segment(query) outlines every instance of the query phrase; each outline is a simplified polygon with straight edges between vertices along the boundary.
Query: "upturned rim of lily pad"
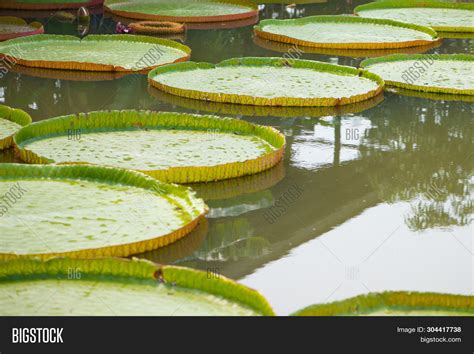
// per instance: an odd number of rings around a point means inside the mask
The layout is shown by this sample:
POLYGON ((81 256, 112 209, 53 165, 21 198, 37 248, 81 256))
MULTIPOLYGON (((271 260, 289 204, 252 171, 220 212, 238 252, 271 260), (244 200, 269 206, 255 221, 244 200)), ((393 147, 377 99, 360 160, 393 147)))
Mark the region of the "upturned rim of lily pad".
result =
MULTIPOLYGON (((402 0, 392 1, 394 0, 383 0, 385 1, 373 2, 357 6, 354 10, 354 14, 363 17, 360 13, 366 10, 373 10, 397 8, 439 8, 446 9, 465 10, 474 11, 474 5, 471 3, 453 3, 437 1, 424 1, 402 0)), ((437 31, 452 32, 474 32, 474 26, 461 26, 457 27, 445 26, 439 26, 435 25, 430 27, 437 31)), ((474 13, 472 15, 474 18, 474 13)))
POLYGON ((407 312, 428 311, 453 313, 453 315, 474 315, 474 297, 466 295, 442 294, 443 293, 425 292, 388 291, 380 293, 371 293, 325 304, 318 304, 309 306, 295 312, 291 316, 348 316, 369 315, 374 312, 382 310, 407 312))
MULTIPOLYGON (((103 8, 108 12, 121 17, 130 18, 141 20, 158 21, 168 21, 175 22, 194 23, 219 22, 236 21, 246 19, 251 17, 258 16, 258 6, 253 2, 246 0, 206 0, 206 2, 210 2, 230 4, 248 7, 248 11, 241 13, 231 13, 223 15, 195 16, 173 16, 165 15, 147 14, 140 12, 121 10, 117 10, 110 7, 106 0, 103 8)), ((159 6, 159 2, 157 2, 157 6, 159 6)), ((125 0, 122 2, 126 4, 125 0)))
POLYGON ((220 297, 250 309, 264 316, 275 316, 274 311, 265 298, 258 292, 221 275, 210 280, 206 272, 184 267, 168 265, 161 265, 147 260, 134 258, 130 259, 113 258, 77 259, 59 257, 46 260, 32 259, 19 259, 0 262, 0 284, 29 280, 39 281, 49 279, 70 279, 70 269, 79 269, 82 277, 73 281, 91 280, 102 281, 112 281, 123 282, 129 280, 149 280, 151 284, 154 282, 168 284, 220 297))
MULTIPOLYGON (((131 42, 153 44, 168 47, 182 51, 184 55, 173 62, 176 63, 189 60, 191 53, 191 49, 187 46, 174 41, 160 38, 143 35, 118 34, 110 35, 105 34, 93 35, 89 35, 81 39, 77 37, 69 35, 41 34, 17 38, 0 43, 0 54, 6 54, 2 51, 2 47, 9 46, 14 46, 17 52, 21 52, 21 45, 24 43, 37 43, 41 46, 41 41, 75 42, 88 41, 104 41, 131 42)), ((126 72, 145 73, 154 68, 168 64, 168 63, 137 68, 137 70, 125 68, 119 65, 109 64, 103 64, 80 61, 55 61, 22 59, 21 56, 8 55, 4 55, 9 58, 14 62, 18 64, 31 67, 53 69, 74 70, 91 71, 126 72)), ((120 50, 118 42, 118 50, 120 50)))
POLYGON ((66 3, 68 2, 46 3, 41 2, 35 3, 25 3, 20 1, 12 0, 3 0, 0 4, 0 8, 18 10, 57 10, 74 9, 82 7, 92 7, 101 6, 105 0, 98 0, 82 1, 74 2, 66 3))
MULTIPOLYGON (((207 166, 172 167, 159 170, 138 170, 141 172, 165 182, 182 183, 205 182, 216 181, 254 174, 271 168, 283 159, 286 141, 284 135, 272 127, 253 124, 242 120, 206 115, 170 112, 161 112, 129 110, 121 111, 99 111, 61 116, 34 123, 22 129, 14 136, 14 140, 17 152, 22 160, 29 163, 42 164, 57 163, 53 160, 40 155, 28 149, 28 141, 56 135, 63 135, 72 127, 80 130, 82 135, 100 129, 107 128, 112 131, 131 128, 140 129, 178 129, 206 131, 210 129, 217 129, 221 132, 238 133, 244 135, 254 136, 263 140, 273 147, 272 151, 252 159, 207 166)), ((60 163, 61 164, 81 164, 77 162, 60 163)))
POLYGON ((276 57, 244 57, 242 58, 234 58, 225 60, 217 64, 213 64, 204 62, 189 62, 165 65, 150 71, 148 75, 148 81, 150 85, 164 92, 178 96, 194 99, 224 103, 230 103, 261 106, 302 107, 335 106, 356 103, 369 99, 378 95, 383 91, 384 83, 383 79, 376 75, 367 71, 348 66, 345 66, 310 60, 294 59, 288 59, 276 57), (201 70, 228 67, 240 67, 238 66, 261 67, 267 66, 276 67, 288 67, 314 70, 320 72, 325 72, 342 75, 351 75, 355 77, 362 77, 377 83, 377 88, 362 94, 358 94, 348 97, 337 98, 319 97, 312 98, 284 97, 265 98, 238 94, 225 94, 180 88, 171 86, 158 82, 155 77, 165 73, 176 72, 190 72, 194 70, 201 70))
MULTIPOLYGON (((124 169, 94 165, 34 165, 10 163, 2 163, 0 167, 0 180, 11 180, 34 179, 76 181, 78 180, 129 186, 139 188, 162 195, 173 195, 179 198, 182 203, 187 203, 195 215, 188 211, 181 227, 165 235, 135 242, 116 244, 102 247, 62 252, 53 252, 41 254, 28 254, 0 253, 0 261, 14 259, 21 259, 35 257, 42 259, 60 256, 79 258, 110 257, 124 257, 157 249, 168 245, 186 236, 195 228, 208 211, 208 207, 201 198, 197 198, 194 191, 188 187, 179 185, 166 183, 137 172, 124 169), (202 205, 202 210, 199 210, 200 205, 202 205)), ((185 211, 184 206, 179 203, 175 205, 185 211)))
POLYGON ((10 24, 20 26, 29 27, 33 28, 29 31, 19 32, 14 32, 0 33, 0 41, 3 41, 15 38, 34 35, 36 34, 40 34, 44 33, 44 29, 41 23, 36 21, 29 23, 23 19, 18 17, 10 16, 0 16, 0 26, 3 24, 10 24))
MULTIPOLYGON (((24 111, 20 109, 13 108, 5 105, 0 105, 0 119, 5 119, 15 123, 23 127, 28 125, 32 123, 32 119, 30 115, 24 111)), ((0 138, 0 150, 5 149, 13 145, 13 136, 16 134, 14 133, 4 138, 0 138)))
MULTIPOLYGON (((474 66, 474 55, 466 54, 415 54, 411 55, 407 54, 394 54, 388 56, 366 59, 361 62, 360 66, 370 72, 370 66, 378 64, 401 61, 414 60, 425 60, 427 59, 445 61, 464 61, 473 62, 474 66)), ((436 87, 432 86, 411 84, 399 81, 385 80, 386 85, 416 91, 435 93, 440 93, 458 95, 474 95, 474 89, 460 89, 436 87)))
POLYGON ((350 15, 318 15, 292 19, 286 19, 282 20, 274 19, 263 20, 253 27, 256 35, 264 39, 309 47, 339 49, 385 49, 402 48, 428 45, 441 40, 437 35, 436 31, 429 27, 408 23, 391 20, 367 18, 350 15), (268 25, 283 26, 293 25, 298 26, 313 22, 332 23, 359 23, 371 25, 384 25, 399 28, 409 29, 425 33, 431 36, 432 40, 427 40, 417 39, 400 42, 321 42, 303 40, 288 36, 265 31, 264 27, 268 25))

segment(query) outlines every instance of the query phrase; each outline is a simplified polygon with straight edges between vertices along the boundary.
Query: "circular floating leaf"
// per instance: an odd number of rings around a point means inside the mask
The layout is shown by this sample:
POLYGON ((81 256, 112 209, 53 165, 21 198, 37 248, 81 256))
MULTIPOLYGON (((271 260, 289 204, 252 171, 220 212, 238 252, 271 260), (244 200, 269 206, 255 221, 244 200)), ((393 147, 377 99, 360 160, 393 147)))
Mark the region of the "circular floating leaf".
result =
MULTIPOLYGON (((88 1, 74 0, 2 0, 0 3, 0 8, 3 8, 17 10, 50 10, 73 9, 83 7, 91 7, 98 6, 102 5, 104 0, 92 0, 88 1)), ((52 14, 47 14, 50 16, 52 14)))
POLYGON ((0 41, 8 40, 9 39, 37 34, 42 34, 44 31, 42 24, 38 22, 33 22, 29 24, 21 18, 9 16, 0 16, 0 41))
POLYGON ((43 68, 94 71, 146 71, 161 65, 188 60, 190 55, 190 49, 186 46, 173 41, 145 36, 131 35, 90 35, 81 40, 77 37, 65 35, 51 35, 43 34, 9 40, 0 44, 0 53, 12 58, 14 62, 22 65, 43 68))
POLYGON ((378 95, 383 90, 383 81, 378 76, 350 67, 331 64, 314 61, 278 58, 250 58, 229 59, 217 64, 191 62, 165 66, 156 69, 150 72, 148 78, 150 84, 159 89, 178 96, 209 101, 264 106, 334 106, 359 102, 378 95))
POLYGON ((258 8, 256 4, 245 0, 135 0, 131 1, 119 0, 108 0, 104 9, 116 15, 136 19, 160 21, 193 22, 212 22, 238 20, 244 19, 258 15, 258 8))
POLYGON ((168 34, 181 33, 185 32, 185 25, 181 23, 162 21, 141 21, 137 22, 130 23, 128 27, 136 33, 157 34, 168 34))
POLYGON ((374 2, 356 7, 354 11, 357 15, 367 18, 372 18, 387 19, 406 22, 431 27, 436 30, 448 32, 474 32, 474 4, 460 3, 432 2, 434 1, 424 2, 402 1, 392 1, 374 2))
POLYGON ((342 15, 337 16, 314 16, 295 19, 281 20, 264 20, 254 27, 256 35, 264 39, 310 47, 348 49, 381 49, 400 48, 427 45, 440 40, 433 29, 417 25, 382 19, 371 19, 342 15))
POLYGON ((24 126, 29 125, 32 121, 31 117, 27 113, 22 110, 18 109, 14 109, 4 105, 0 105, 0 150, 7 148, 11 146, 13 142, 13 135, 24 126))
POLYGON ((372 316, 376 315, 389 316, 412 316, 416 315, 425 316, 429 315, 440 316, 452 315, 457 316, 467 315, 471 316, 474 315, 474 296, 469 296, 432 293, 404 292, 384 292, 358 296, 348 299, 327 304, 313 305, 300 310, 293 314, 297 316, 346 316, 367 315, 372 316))
POLYGON ((221 180, 256 173, 270 168, 277 164, 283 157, 285 142, 284 136, 271 127, 260 126, 236 119, 175 113, 142 111, 104 111, 75 115, 70 115, 42 121, 31 125, 31 129, 23 129, 16 135, 15 140, 19 145, 20 155, 24 161, 32 163, 91 163, 137 170, 164 181, 184 183, 221 180))
POLYGON ((44 258, 59 255, 67 255, 75 257, 126 256, 162 247, 183 237, 192 230, 207 211, 206 205, 189 188, 166 184, 136 172, 118 169, 85 165, 79 166, 48 166, 13 164, 0 164, 0 195, 5 196, 0 204, 1 229, 0 238, 0 259, 36 256, 44 258))
POLYGON ((474 71, 474 55, 454 54, 447 54, 443 55, 435 54, 422 55, 393 55, 385 57, 364 60, 361 64, 361 66, 382 77, 388 85, 414 90, 426 92, 443 93, 463 95, 474 95, 474 78, 472 74, 474 71))
POLYGON ((54 258, 47 261, 31 260, 14 260, 3 262, 0 268, 0 315, 5 316, 60 316, 69 315, 108 316, 112 315, 131 316, 158 316, 185 315, 189 316, 220 315, 258 315, 273 316, 274 312, 266 300, 257 292, 217 274, 210 277, 204 272, 181 267, 159 265, 148 261, 135 259, 131 260, 108 258, 87 260, 83 259, 54 258), (54 292, 54 301, 41 301, 48 297, 54 292))

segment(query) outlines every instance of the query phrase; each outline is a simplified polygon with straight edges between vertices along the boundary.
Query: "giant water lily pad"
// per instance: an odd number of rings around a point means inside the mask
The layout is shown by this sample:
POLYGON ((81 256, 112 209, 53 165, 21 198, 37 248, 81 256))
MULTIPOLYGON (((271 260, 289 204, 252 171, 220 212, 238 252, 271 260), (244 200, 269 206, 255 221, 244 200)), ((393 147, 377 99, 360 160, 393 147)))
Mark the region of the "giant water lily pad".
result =
POLYGON ((358 296, 348 299, 327 304, 312 305, 296 312, 294 315, 301 316, 356 316, 360 315, 377 316, 450 316, 474 316, 474 296, 457 295, 433 293, 403 292, 384 292, 358 296))
POLYGON ((65 116, 39 122, 31 125, 29 129, 23 129, 16 135, 15 140, 19 147, 21 159, 31 163, 91 163, 137 170, 162 180, 183 183, 211 181, 242 176, 259 172, 270 168, 277 164, 283 157, 285 142, 284 136, 271 127, 258 126, 244 121, 227 118, 163 112, 137 111, 106 111, 65 116))
MULTIPOLYGON (((86 0, 80 1, 82 0, 2 0, 0 3, 0 8, 3 8, 17 10, 52 10, 69 9, 73 9, 83 7, 89 7, 98 6, 102 4, 104 0, 86 0)), ((49 13, 48 16, 52 16, 49 13)))
POLYGON ((264 20, 254 27, 256 35, 264 39, 310 47, 348 49, 383 49, 411 47, 431 44, 439 40, 435 31, 428 27, 382 19, 370 19, 353 16, 340 15, 338 16, 313 16, 295 19, 279 20, 264 20))
POLYGON ((235 20, 240 20, 258 15, 258 10, 257 5, 245 0, 131 0, 108 0, 106 3, 106 9, 116 15, 130 18, 146 20, 188 22, 211 22, 235 20))
POLYGON ((118 315, 123 316, 207 316, 212 315, 241 316, 274 315, 273 311, 267 301, 257 292, 220 275, 209 277, 207 273, 186 268, 171 266, 161 266, 145 260, 130 260, 107 258, 89 260, 81 259, 56 258, 47 261, 31 260, 13 260, 1 263, 0 272, 0 315, 5 316, 114 316, 118 315))
POLYGON ((1 221, 0 246, 0 259, 34 256, 45 258, 57 255, 67 255, 77 257, 116 256, 126 256, 151 250, 164 246, 184 236, 192 230, 207 211, 206 205, 188 188, 164 183, 136 172, 111 168, 92 166, 51 166, 12 164, 0 164, 0 195, 5 196, 0 203, 1 221))
POLYGON ((474 78, 472 74, 474 71, 474 55, 452 54, 441 55, 437 54, 430 54, 426 55, 393 55, 385 57, 364 60, 361 64, 361 66, 382 77, 388 85, 414 90, 426 92, 443 93, 463 95, 474 95, 474 78))
POLYGON ((44 31, 42 24, 38 22, 33 22, 28 24, 25 20, 17 17, 7 16, 0 16, 0 41, 11 39, 13 38, 26 36, 43 33, 44 31))
POLYGON ((77 37, 65 35, 50 35, 44 34, 14 39, 0 43, 0 54, 6 55, 13 58, 16 63, 27 66, 44 68, 93 71, 146 71, 161 65, 187 60, 190 54, 190 49, 186 46, 169 40, 145 36, 131 35, 90 35, 81 40, 77 37))
POLYGON ((191 62, 165 66, 154 70, 150 72, 148 78, 151 85, 165 92, 184 97, 209 101, 264 106, 333 106, 359 102, 378 95, 382 91, 383 81, 378 76, 350 67, 305 60, 288 60, 280 58, 237 58, 224 61, 218 64, 200 63, 191 62))
POLYGON ((387 1, 371 3, 359 6, 355 8, 354 12, 360 16, 367 18, 374 18, 395 20, 432 27, 436 30, 450 32, 474 32, 474 4, 460 3, 432 2, 434 1, 424 2, 402 1, 387 1))
POLYGON ((13 135, 24 126, 30 124, 32 120, 30 116, 25 112, 23 110, 11 108, 7 106, 0 105, 0 150, 7 148, 11 146, 13 142, 13 135))

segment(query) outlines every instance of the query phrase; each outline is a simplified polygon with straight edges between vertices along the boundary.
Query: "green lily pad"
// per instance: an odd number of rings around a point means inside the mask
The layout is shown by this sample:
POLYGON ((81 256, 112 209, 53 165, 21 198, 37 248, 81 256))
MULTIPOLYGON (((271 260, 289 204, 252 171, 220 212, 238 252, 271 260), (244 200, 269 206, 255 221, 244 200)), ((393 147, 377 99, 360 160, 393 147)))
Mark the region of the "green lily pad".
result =
POLYGON ((254 27, 255 34, 264 39, 280 42, 310 47, 340 49, 381 49, 402 48, 426 45, 439 41, 436 33, 432 28, 406 23, 381 19, 371 19, 345 15, 331 16, 324 15, 284 20, 264 20, 254 27))
POLYGON ((292 315, 301 316, 356 316, 360 315, 377 316, 474 316, 474 296, 457 295, 433 293, 403 292, 384 292, 358 296, 348 299, 327 304, 312 305, 296 312, 292 315))
POLYGON ((257 5, 249 1, 243 0, 134 0, 130 1, 120 0, 107 0, 105 6, 106 10, 116 15, 136 19, 160 21, 195 22, 212 22, 244 19, 258 15, 258 10, 257 5))
POLYGON ((207 211, 207 207, 189 188, 163 183, 139 173, 118 169, 83 165, 79 166, 51 166, 8 164, 0 164, 0 195, 5 196, 0 203, 0 213, 2 229, 0 236, 0 259, 34 256, 46 258, 57 255, 68 255, 76 257, 115 256, 126 256, 162 247, 184 236, 192 230, 207 211))
POLYGON ((64 116, 35 123, 28 129, 22 129, 15 137, 22 160, 32 163, 89 163, 138 170, 161 180, 184 183, 218 180, 256 173, 271 168, 283 158, 285 140, 284 136, 271 127, 258 126, 247 122, 228 118, 164 112, 136 111, 104 111, 84 114, 64 116))
POLYGON ((8 16, 0 16, 0 41, 11 39, 13 38, 26 36, 43 33, 44 31, 42 24, 38 22, 33 22, 29 24, 24 20, 20 18, 16 17, 8 16))
POLYGON ((357 15, 367 18, 372 18, 387 19, 417 24, 419 25, 432 27, 436 30, 448 32, 474 32, 474 4, 437 2, 432 1, 426 2, 400 1, 387 1, 371 3, 356 7, 354 11, 357 15))
POLYGON ((381 76, 385 81, 387 85, 425 92, 442 93, 462 95, 474 95, 474 78, 472 74, 474 71, 474 55, 454 54, 438 55, 440 54, 429 54, 425 55, 393 55, 385 57, 364 60, 360 65, 373 73, 381 76))
POLYGON ((13 142, 13 135, 23 127, 31 123, 32 119, 27 113, 22 110, 8 107, 9 106, 0 105, 0 150, 5 149, 11 146, 13 142))
POLYGON ((78 0, 2 0, 0 3, 0 8, 10 9, 17 10, 50 10, 71 9, 83 7, 92 7, 102 5, 104 0, 82 0, 84 1, 78 0))
POLYGON ((108 316, 112 315, 129 316, 250 316, 264 315, 269 316, 274 314, 268 302, 257 292, 217 274, 211 277, 205 272, 174 266, 161 266, 145 260, 127 260, 110 258, 89 260, 79 259, 57 258, 46 261, 32 260, 17 260, 2 262, 0 270, 0 315, 5 316, 85 316, 108 316))
POLYGON ((334 106, 359 102, 378 95, 382 90, 384 81, 375 75, 350 67, 305 60, 289 60, 281 58, 237 58, 224 61, 218 64, 200 63, 193 62, 170 65, 150 71, 148 78, 151 85, 165 92, 184 97, 209 101, 264 106, 334 106))
POLYGON ((190 55, 190 49, 186 46, 169 40, 145 36, 131 35, 90 35, 81 40, 75 36, 42 34, 14 39, 0 43, 0 54, 7 55, 13 58, 16 63, 27 66, 54 69, 59 69, 93 71, 121 71, 134 72, 146 71, 161 65, 187 60, 190 55))

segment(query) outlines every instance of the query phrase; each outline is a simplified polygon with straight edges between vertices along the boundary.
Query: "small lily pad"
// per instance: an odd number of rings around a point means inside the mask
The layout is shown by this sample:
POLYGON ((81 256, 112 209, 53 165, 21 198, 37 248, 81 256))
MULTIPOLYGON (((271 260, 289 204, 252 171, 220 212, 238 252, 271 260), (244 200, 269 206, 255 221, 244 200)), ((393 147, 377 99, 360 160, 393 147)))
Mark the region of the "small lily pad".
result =
POLYGON ((5 149, 11 146, 13 142, 13 135, 24 126, 29 125, 32 121, 31 117, 25 112, 23 110, 11 108, 7 106, 0 105, 0 150, 5 149))

